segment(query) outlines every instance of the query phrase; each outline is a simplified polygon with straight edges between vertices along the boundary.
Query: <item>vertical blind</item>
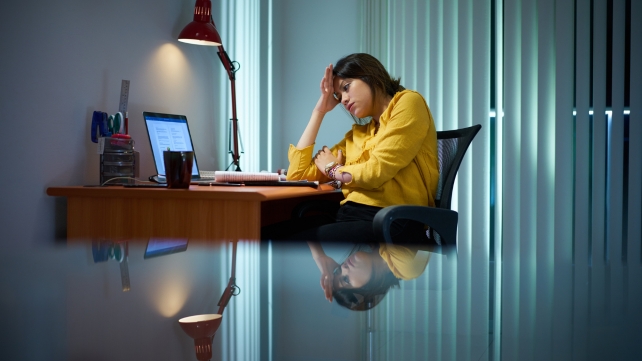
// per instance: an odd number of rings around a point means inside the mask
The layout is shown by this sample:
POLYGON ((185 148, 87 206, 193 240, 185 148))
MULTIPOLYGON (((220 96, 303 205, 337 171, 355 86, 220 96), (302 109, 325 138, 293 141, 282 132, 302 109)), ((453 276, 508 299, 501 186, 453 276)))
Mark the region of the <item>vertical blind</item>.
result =
MULTIPOLYGON (((232 61, 237 61, 240 67, 236 75, 236 100, 239 134, 239 149, 241 153, 240 163, 242 171, 259 171, 261 167, 262 155, 261 148, 265 148, 265 135, 260 131, 266 127, 262 125, 260 115, 267 112, 263 109, 266 103, 261 91, 265 78, 266 66, 260 61, 264 58, 258 54, 266 54, 269 48, 261 45, 261 31, 265 26, 266 12, 259 0, 228 1, 218 2, 219 10, 213 13, 221 15, 221 21, 217 23, 225 48, 232 61)), ((231 124, 228 120, 232 118, 230 87, 227 74, 217 59, 213 59, 213 66, 220 74, 220 79, 226 79, 218 83, 216 92, 220 97, 220 104, 227 105, 220 108, 216 118, 224 120, 219 123, 218 136, 216 140, 220 145, 217 149, 224 149, 220 161, 226 167, 232 162, 228 151, 232 148, 231 137, 231 124)))
MULTIPOLYGON (((573 306, 556 302, 556 295, 573 291, 576 300, 591 297, 590 282, 614 282, 613 293, 626 292, 634 286, 626 284, 621 264, 641 264, 642 184, 642 28, 642 2, 627 0, 428 0, 362 0, 362 50, 379 58, 393 76, 400 76, 403 85, 424 94, 439 130, 455 129, 481 123, 483 127, 468 152, 458 174, 453 206, 459 213, 457 269, 436 258, 428 278, 432 286, 412 284, 407 289, 390 293, 380 311, 375 309, 379 326, 390 330, 400 326, 406 308, 397 306, 414 302, 419 290, 446 284, 448 277, 457 277, 456 272, 468 272, 462 264, 495 261, 480 284, 457 284, 457 289, 429 295, 411 312, 424 312, 429 320, 422 330, 439 336, 427 339, 425 348, 436 348, 439 357, 458 358, 456 343, 471 342, 470 338, 444 339, 462 329, 467 334, 487 334, 494 328, 494 355, 515 359, 528 354, 529 343, 503 343, 499 335, 520 335, 524 340, 550 326, 554 314, 567 310, 570 315, 567 325, 572 328, 573 312, 589 312, 589 304, 573 306), (468 296, 475 287, 487 287, 488 299, 471 302, 468 296), (592 276, 592 267, 613 267, 610 273, 592 276), (442 325, 441 316, 455 313, 460 317, 443 317, 457 322, 442 325), (568 266, 575 265, 574 274, 568 266)), ((560 351, 581 355, 585 350, 570 349, 560 351)), ((387 353, 404 352, 389 345, 387 353)), ((561 328, 552 332, 561 335, 568 331, 561 328)))
MULTIPOLYGON (((241 287, 242 296, 232 298, 224 311, 222 323, 216 336, 221 341, 221 360, 256 360, 261 359, 261 300, 260 245, 258 241, 243 241, 237 243, 236 276, 236 284, 241 287)), ((226 286, 231 275, 232 243, 221 245, 220 271, 220 285, 226 286)), ((212 298, 213 310, 219 309, 214 302, 218 302, 218 298, 212 298)))
MULTIPOLYGON (((640 145, 642 133, 641 122, 642 84, 640 55, 642 43, 642 31, 638 23, 642 20, 642 4, 635 0, 595 0, 591 1, 577 1, 575 16, 575 121, 574 244, 575 278, 572 290, 577 302, 571 314, 576 325, 573 345, 586 344, 594 336, 588 331, 590 324, 609 323, 609 318, 601 310, 626 310, 626 295, 639 294, 639 285, 628 283, 627 272, 639 272, 642 256, 640 245, 642 237, 640 232, 641 214, 641 188, 642 154, 640 145)), ((576 346, 569 351, 578 359, 590 357, 590 350, 576 346)))
POLYGON ((445 257, 433 257, 430 266, 432 273, 420 280, 404 282, 402 289, 388 294, 384 305, 374 309, 377 330, 388 330, 374 344, 386 346, 380 348, 388 359, 417 359, 430 353, 440 359, 469 358, 473 356, 461 354, 471 350, 469 346, 475 337, 487 337, 489 328, 489 298, 472 300, 470 296, 482 288, 487 295, 490 273, 486 271, 480 283, 472 284, 469 275, 458 275, 457 272, 470 273, 473 265, 480 265, 488 271, 491 238, 490 188, 491 120, 489 116, 491 93, 491 2, 466 0, 454 1, 434 1, 412 0, 405 1, 363 0, 362 5, 362 51, 376 56, 394 77, 400 77, 403 85, 422 94, 430 107, 437 130, 451 130, 481 124, 483 128, 474 141, 459 170, 456 189, 453 195, 453 208, 459 211, 458 246, 458 268, 445 257), (413 326, 412 333, 412 346, 395 344, 388 336, 393 331, 397 332, 415 316, 427 322, 413 326), (443 289, 443 292, 423 294, 429 289, 443 289), (458 334, 458 330, 466 330, 465 336, 458 334))

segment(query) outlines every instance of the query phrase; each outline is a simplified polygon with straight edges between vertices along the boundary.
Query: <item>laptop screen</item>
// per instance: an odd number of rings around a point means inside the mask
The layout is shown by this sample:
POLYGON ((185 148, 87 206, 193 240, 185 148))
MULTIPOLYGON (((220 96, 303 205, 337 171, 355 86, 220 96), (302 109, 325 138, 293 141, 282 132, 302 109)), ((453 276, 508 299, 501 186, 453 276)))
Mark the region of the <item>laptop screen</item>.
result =
MULTIPOLYGON (((165 172, 163 156, 163 152, 168 149, 178 151, 193 151, 194 149, 186 117, 183 115, 177 115, 147 112, 143 112, 149 139, 156 168, 158 174, 164 177, 165 172)), ((197 163, 196 154, 194 154, 194 160, 192 172, 192 178, 197 178, 199 174, 197 163)))

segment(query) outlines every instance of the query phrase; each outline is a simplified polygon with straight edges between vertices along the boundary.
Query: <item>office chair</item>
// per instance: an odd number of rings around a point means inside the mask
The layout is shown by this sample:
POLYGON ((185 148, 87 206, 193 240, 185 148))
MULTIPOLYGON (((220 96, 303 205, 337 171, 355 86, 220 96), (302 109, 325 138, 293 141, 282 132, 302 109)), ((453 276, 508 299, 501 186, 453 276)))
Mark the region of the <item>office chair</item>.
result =
MULTIPOLYGON (((432 231, 430 233, 438 245, 456 245, 456 239, 458 216, 457 212, 451 210, 451 202, 455 179, 462 160, 470 144, 481 128, 481 125, 475 125, 470 127, 461 129, 437 132, 438 146, 438 157, 440 169, 436 199, 436 207, 409 205, 398 205, 386 207, 378 212, 373 221, 374 232, 380 242, 392 243, 391 228, 393 222, 399 219, 411 219, 427 225, 432 231)), ((339 203, 331 201, 321 201, 316 200, 300 203, 292 212, 292 219, 299 219, 312 214, 335 214, 339 208, 339 203)))
POLYGON ((378 212, 373 221, 374 234, 382 241, 392 244, 391 227, 393 222, 399 219, 407 219, 421 222, 430 228, 436 243, 443 245, 456 245, 458 213, 451 209, 451 202, 455 179, 462 160, 470 144, 481 128, 481 125, 475 125, 470 127, 461 129, 437 132, 440 173, 436 198, 436 207, 408 205, 398 205, 386 207, 378 212))

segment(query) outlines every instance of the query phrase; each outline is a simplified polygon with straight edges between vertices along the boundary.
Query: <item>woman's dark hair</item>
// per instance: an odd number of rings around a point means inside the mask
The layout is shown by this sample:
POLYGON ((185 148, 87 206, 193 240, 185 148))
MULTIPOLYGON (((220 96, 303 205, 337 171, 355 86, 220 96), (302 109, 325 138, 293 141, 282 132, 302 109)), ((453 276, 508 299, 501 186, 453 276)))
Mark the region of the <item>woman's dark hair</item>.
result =
POLYGON ((397 279, 391 271, 387 271, 380 279, 374 282, 370 282, 361 288, 353 289, 340 289, 333 292, 333 296, 339 305, 354 311, 363 311, 371 309, 380 302, 391 288, 399 286, 399 279, 397 279))
MULTIPOLYGON (((378 276, 373 273, 371 279, 363 286, 359 288, 343 289, 333 290, 333 296, 339 305, 354 311, 362 311, 370 309, 377 305, 385 296, 391 288, 399 286, 399 281, 388 268, 383 274, 378 276)), ((366 245, 361 244, 354 247, 350 253, 350 255, 363 248, 363 246, 368 246, 376 252, 379 245, 370 244, 366 245)))
POLYGON ((373 100, 381 91, 390 96, 394 96, 396 93, 405 89, 400 83, 400 79, 392 78, 381 62, 371 55, 366 53, 356 53, 344 57, 337 61, 333 69, 333 75, 342 78, 359 79, 368 84, 372 91, 373 95, 373 100))

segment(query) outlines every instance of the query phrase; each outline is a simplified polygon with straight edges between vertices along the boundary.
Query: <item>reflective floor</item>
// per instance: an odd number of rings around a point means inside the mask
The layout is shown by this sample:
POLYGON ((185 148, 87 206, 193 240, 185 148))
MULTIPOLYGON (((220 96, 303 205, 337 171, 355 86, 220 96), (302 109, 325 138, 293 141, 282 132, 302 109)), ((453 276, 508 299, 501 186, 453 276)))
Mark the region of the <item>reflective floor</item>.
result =
MULTIPOLYGON (((353 311, 325 299, 320 283, 320 272, 306 243, 277 244, 253 242, 238 242, 236 254, 236 286, 212 343, 212 360, 642 360, 642 266, 639 257, 628 257, 628 262, 596 260, 582 265, 518 256, 495 261, 459 250, 418 250, 415 257, 430 261, 415 279, 402 281, 369 311, 353 311)), ((177 240, 152 240, 140 242, 90 242, 26 251, 5 250, 0 257, 2 293, 0 299, 2 320, 0 353, 5 360, 197 360, 194 340, 183 331, 177 320, 188 316, 217 313, 219 301, 232 272, 233 243, 200 243, 177 240)), ((331 244, 322 246, 327 255, 341 264, 351 252, 352 245, 331 244)))

